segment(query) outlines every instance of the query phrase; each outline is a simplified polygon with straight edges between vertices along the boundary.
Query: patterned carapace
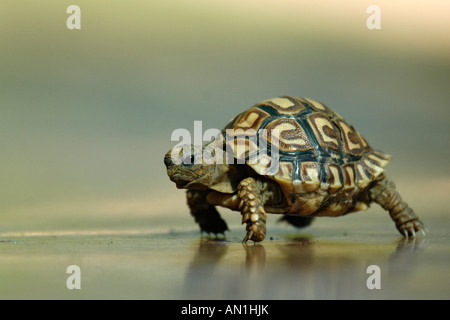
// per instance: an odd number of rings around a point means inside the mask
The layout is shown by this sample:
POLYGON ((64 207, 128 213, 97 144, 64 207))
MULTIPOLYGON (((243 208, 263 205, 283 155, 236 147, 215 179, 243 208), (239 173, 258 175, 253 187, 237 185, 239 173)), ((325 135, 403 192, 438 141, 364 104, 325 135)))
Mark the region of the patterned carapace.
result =
MULTIPOLYGON (((234 130, 241 129, 246 132, 252 129, 257 133, 262 130, 267 129, 267 142, 268 150, 264 150, 270 157, 272 148, 277 148, 278 162, 278 171, 274 176, 275 181, 287 183, 291 180, 295 193, 312 192, 322 184, 326 186, 330 192, 334 192, 343 187, 350 190, 354 188, 356 183, 359 188, 363 189, 383 171, 383 167, 389 162, 389 156, 370 148, 367 142, 352 126, 347 124, 342 117, 323 104, 311 99, 288 97, 287 96, 263 101, 237 116, 225 128, 234 130), (278 130, 277 136, 273 139, 272 134, 278 130)), ((238 145, 255 143, 250 135, 237 135, 232 143, 234 148, 238 145)), ((246 148, 247 153, 237 156, 248 160, 256 153, 262 151, 257 148, 246 148)), ((256 172, 263 174, 269 165, 259 164, 253 166, 256 172)))

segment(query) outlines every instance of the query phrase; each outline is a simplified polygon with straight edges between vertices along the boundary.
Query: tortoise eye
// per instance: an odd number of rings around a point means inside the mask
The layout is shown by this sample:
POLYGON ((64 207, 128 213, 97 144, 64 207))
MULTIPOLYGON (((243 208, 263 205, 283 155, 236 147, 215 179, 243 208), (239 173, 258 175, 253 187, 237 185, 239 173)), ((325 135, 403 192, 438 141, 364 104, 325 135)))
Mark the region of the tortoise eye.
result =
POLYGON ((182 164, 186 166, 192 166, 195 162, 195 156, 196 155, 192 154, 188 156, 183 159, 182 164))

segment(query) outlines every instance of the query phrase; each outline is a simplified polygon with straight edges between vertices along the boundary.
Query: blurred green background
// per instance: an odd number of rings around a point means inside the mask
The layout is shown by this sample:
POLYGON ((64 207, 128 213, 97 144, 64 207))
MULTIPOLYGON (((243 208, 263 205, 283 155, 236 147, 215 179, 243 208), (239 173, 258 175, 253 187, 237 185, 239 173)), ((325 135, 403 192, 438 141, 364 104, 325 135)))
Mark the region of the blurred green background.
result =
POLYGON ((235 115, 258 101, 282 95, 306 96, 326 103, 360 131, 372 146, 395 156, 388 170, 404 197, 426 222, 428 215, 442 222, 448 222, 449 160, 450 42, 449 1, 376 1, 381 9, 381 30, 366 29, 367 8, 374 1, 208 1, 204 0, 166 1, 86 1, 31 1, 3 0, 0 12, 0 233, 129 228, 155 228, 165 223, 176 226, 179 220, 194 226, 185 206, 184 194, 167 179, 162 156, 176 143, 170 140, 172 131, 177 128, 193 129, 193 120, 203 120, 203 128, 221 128, 235 115), (71 3, 81 7, 81 30, 68 30, 66 9, 71 3))

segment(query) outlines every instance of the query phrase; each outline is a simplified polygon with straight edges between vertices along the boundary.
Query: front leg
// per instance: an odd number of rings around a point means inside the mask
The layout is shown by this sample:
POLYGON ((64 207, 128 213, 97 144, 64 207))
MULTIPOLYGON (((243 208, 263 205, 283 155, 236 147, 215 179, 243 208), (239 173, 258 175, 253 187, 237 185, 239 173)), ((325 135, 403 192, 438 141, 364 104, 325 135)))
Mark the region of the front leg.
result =
POLYGON ((228 229, 226 222, 221 218, 217 210, 214 205, 210 204, 207 200, 207 198, 209 191, 188 190, 186 193, 187 201, 191 214, 199 225, 202 232, 217 234, 224 234, 228 229))
POLYGON ((264 203, 260 188, 254 178, 250 177, 241 181, 238 187, 238 195, 240 199, 239 209, 241 210, 242 218, 242 223, 246 223, 246 229, 247 233, 242 242, 245 243, 249 240, 257 242, 264 240, 266 233, 266 213, 264 209, 264 203))

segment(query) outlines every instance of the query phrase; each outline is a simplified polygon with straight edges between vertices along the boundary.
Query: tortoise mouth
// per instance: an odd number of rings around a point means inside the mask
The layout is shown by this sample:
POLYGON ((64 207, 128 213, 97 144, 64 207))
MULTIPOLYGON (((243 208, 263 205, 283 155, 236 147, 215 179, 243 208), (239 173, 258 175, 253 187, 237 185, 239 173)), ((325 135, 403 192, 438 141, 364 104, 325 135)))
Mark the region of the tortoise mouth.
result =
POLYGON ((177 189, 185 189, 189 183, 190 182, 175 182, 176 184, 177 189))
POLYGON ((188 177, 185 175, 178 173, 176 173, 169 176, 170 180, 176 184, 177 188, 182 188, 186 187, 189 183, 193 181, 192 177, 188 177))
POLYGON ((176 186, 178 189, 182 189, 186 187, 190 182, 191 181, 181 180, 176 180, 172 182, 175 182, 176 186))

